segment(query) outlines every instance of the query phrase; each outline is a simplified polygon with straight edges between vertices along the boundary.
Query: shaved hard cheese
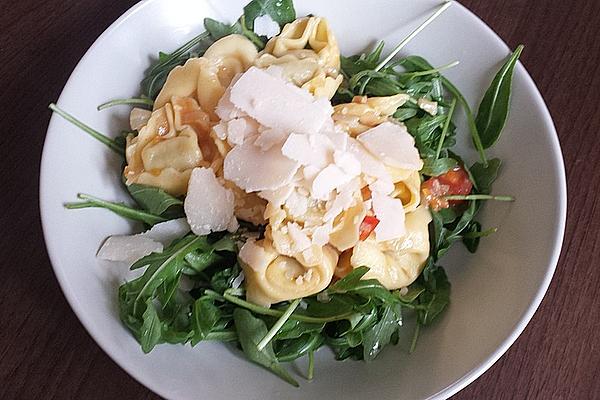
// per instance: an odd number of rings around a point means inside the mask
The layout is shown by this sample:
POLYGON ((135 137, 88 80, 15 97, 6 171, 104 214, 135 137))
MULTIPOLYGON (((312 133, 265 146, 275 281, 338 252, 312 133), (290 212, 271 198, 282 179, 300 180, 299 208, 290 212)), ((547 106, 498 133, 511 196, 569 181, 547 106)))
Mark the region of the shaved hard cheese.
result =
POLYGON ((353 176, 358 176, 361 172, 361 164, 357 159, 352 153, 339 150, 334 152, 333 156, 335 164, 341 168, 346 174, 353 176))
POLYGON ((239 187, 249 193, 255 191, 274 190, 290 183, 299 167, 298 163, 286 157, 281 153, 281 149, 276 146, 271 148, 267 151, 263 151, 258 147, 254 145, 253 141, 247 140, 242 145, 234 147, 226 156, 224 162, 224 178, 234 183, 239 187))
POLYGON ((312 196, 319 200, 329 200, 331 196, 331 192, 335 189, 345 184, 351 180, 353 177, 345 173, 335 164, 331 164, 318 173, 318 174, 313 181, 312 186, 312 196))
POLYGON ((266 270, 268 266, 274 259, 272 252, 268 252, 261 246, 257 245, 255 239, 248 239, 239 251, 238 256, 240 260, 253 269, 258 272, 266 270))
POLYGON ((252 67, 240 77, 236 83, 231 86, 231 94, 230 99, 234 106, 243 111, 255 119, 261 124, 271 128, 277 128, 289 132, 308 133, 320 131, 326 120, 330 118, 333 110, 329 102, 314 98, 308 91, 301 89, 281 78, 276 77, 256 67, 252 67))
POLYGON ((187 218, 178 218, 154 225, 151 229, 141 234, 161 243, 165 246, 169 246, 174 240, 182 237, 190 231, 190 227, 186 219, 187 218))
POLYGON ((271 149, 275 145, 280 145, 285 142, 289 134, 289 133, 279 129, 272 129, 268 128, 266 129, 262 129, 262 131, 255 141, 254 144, 259 147, 264 151, 271 149))
POLYGON ((417 170, 422 169, 423 163, 415 146, 414 138, 408 132, 404 125, 397 124, 390 122, 385 122, 375 127, 370 129, 358 135, 357 139, 374 155, 388 165, 398 168, 417 170))
POLYGON ((246 117, 234 119, 227 123, 227 138, 230 145, 242 145, 245 139, 254 135, 258 133, 258 125, 255 121, 250 118, 246 117))
POLYGON ((102 260, 126 262, 130 264, 145 256, 155 252, 162 252, 164 247, 161 243, 143 235, 143 234, 137 235, 123 235, 111 236, 107 238, 97 253, 97 257, 102 260))
POLYGON ((298 224, 294 223, 288 223, 287 226, 289 235, 292 242, 292 251, 296 253, 301 252, 305 250, 311 246, 311 241, 305 233, 301 229, 298 224))
POLYGON ((213 170, 209 168, 195 168, 192 172, 189 183, 187 195, 184 204, 184 208, 187 219, 192 231, 197 235, 205 235, 211 232, 215 232, 227 230, 234 231, 237 229, 237 221, 234 216, 234 196, 232 191, 223 187, 216 177, 213 170))
POLYGON ((360 142, 352 138, 348 138, 348 151, 357 159, 361 166, 361 172, 371 179, 366 180, 370 183, 375 182, 378 191, 385 194, 391 193, 394 189, 394 185, 390 176, 384 164, 372 155, 360 142))
POLYGON ((377 242, 385 241, 395 239, 401 237, 405 234, 405 216, 403 204, 400 199, 396 199, 386 195, 383 195, 377 192, 372 192, 372 203, 374 212, 379 222, 375 228, 375 236, 377 242))
POLYGON ((259 197, 263 198, 272 204, 276 207, 278 207, 284 204, 294 190, 294 187, 291 185, 287 185, 282 187, 275 190, 265 190, 258 193, 259 197))
POLYGON ((97 253, 97 257, 104 260, 115 261, 122 261, 132 263, 145 256, 155 252, 162 252, 165 247, 170 245, 172 241, 182 237, 190 231, 190 227, 184 217, 160 223, 155 225, 149 231, 134 235, 120 235, 108 237, 97 253))
POLYGON ((270 38, 275 36, 279 34, 281 30, 279 24, 272 19, 268 14, 260 16, 255 19, 253 28, 255 33, 260 36, 265 36, 270 38))
POLYGON ((313 137, 322 136, 320 135, 308 135, 291 133, 282 147, 282 153, 287 157, 298 162, 304 166, 309 165, 319 168, 323 168, 331 162, 330 147, 325 143, 319 139, 309 140, 313 137))

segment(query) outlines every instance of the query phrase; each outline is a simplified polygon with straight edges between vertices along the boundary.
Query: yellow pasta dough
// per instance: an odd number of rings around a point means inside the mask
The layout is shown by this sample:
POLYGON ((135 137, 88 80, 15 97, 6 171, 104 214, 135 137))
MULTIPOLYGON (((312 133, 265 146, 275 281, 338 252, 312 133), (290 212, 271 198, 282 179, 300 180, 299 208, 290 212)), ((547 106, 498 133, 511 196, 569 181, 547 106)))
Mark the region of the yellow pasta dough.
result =
POLYGON ((193 99, 173 97, 171 101, 152 113, 145 126, 141 127, 137 136, 129 135, 126 144, 126 155, 127 165, 124 171, 127 184, 136 183, 158 187, 173 195, 177 196, 185 194, 187 190, 187 184, 192 169, 210 162, 218 153, 208 137, 208 117, 193 99))
POLYGON ((285 26, 280 34, 270 39, 254 64, 262 69, 272 65, 277 65, 282 68, 284 76, 298 86, 305 88, 315 96, 332 98, 344 78, 339 74, 340 62, 340 54, 338 45, 326 19, 319 17, 302 17, 285 26))
POLYGON ((245 277, 246 297, 248 301, 267 307, 274 303, 309 296, 319 292, 327 287, 331 281, 338 258, 338 254, 329 245, 322 248, 323 255, 321 263, 312 267, 306 267, 297 259, 279 254, 273 247, 271 243, 267 238, 256 242, 250 241, 246 243, 240 252, 240 258, 245 277))
POLYGON ((366 96, 358 96, 353 99, 353 102, 336 105, 334 108, 333 118, 336 125, 342 128, 353 137, 355 137, 369 129, 374 127, 384 122, 402 105, 409 99, 409 95, 400 93, 392 96, 367 98, 366 96))
POLYGON ((196 99, 203 110, 207 112, 213 121, 217 122, 218 118, 215 113, 215 108, 226 88, 237 74, 246 71, 254 62, 258 54, 255 45, 242 35, 229 35, 213 43, 206 51, 203 57, 189 59, 184 65, 174 68, 169 74, 167 79, 154 104, 155 109, 160 108, 174 96, 183 97, 192 97, 196 99))
POLYGON ((389 290, 396 289, 410 285, 419 275, 429 254, 429 240, 428 225, 431 220, 431 213, 425 207, 418 207, 415 211, 406 214, 406 233, 403 237, 393 240, 378 243, 372 236, 363 241, 359 241, 354 248, 351 256, 350 263, 353 268, 357 268, 361 266, 368 266, 370 269, 363 279, 375 278, 389 290))

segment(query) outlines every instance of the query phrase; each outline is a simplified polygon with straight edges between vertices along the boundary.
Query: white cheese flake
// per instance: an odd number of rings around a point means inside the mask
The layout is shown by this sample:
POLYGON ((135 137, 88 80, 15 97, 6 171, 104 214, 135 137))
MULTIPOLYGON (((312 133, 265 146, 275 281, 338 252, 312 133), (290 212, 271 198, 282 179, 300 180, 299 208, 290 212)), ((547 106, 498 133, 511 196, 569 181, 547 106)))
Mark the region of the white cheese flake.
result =
POLYGON ((400 199, 393 198, 376 192, 372 192, 372 200, 373 210, 379 222, 375 228, 375 236, 377 242, 385 241, 399 238, 405 234, 405 214, 403 205, 400 199))
POLYGON ((298 253, 302 252, 311 246, 311 241, 306 234, 305 234, 297 223, 288 223, 287 226, 289 235, 292 242, 292 250, 294 253, 298 253))
POLYGON ((272 147, 267 151, 263 151, 258 147, 254 145, 253 141, 247 140, 242 145, 234 147, 227 155, 224 160, 224 177, 248 193, 257 191, 270 190, 274 190, 290 183, 299 167, 298 163, 286 157, 281 153, 281 149, 276 146, 272 147))
POLYGON ((434 101, 428 100, 424 98, 419 98, 417 101, 417 106, 429 114, 433 116, 437 115, 438 109, 438 103, 434 101))
POLYGON ((248 71, 243 74, 231 88, 231 101, 235 106, 248 114, 263 125, 272 128, 277 128, 288 132, 307 133, 314 133, 320 131, 326 120, 330 119, 333 109, 328 101, 324 102, 314 98, 308 91, 297 87, 281 78, 276 77, 265 71, 252 66, 248 71))
POLYGON ((234 196, 232 191, 223 187, 216 177, 213 170, 209 168, 195 168, 192 172, 189 183, 187 195, 184 204, 184 209, 189 224, 193 232, 197 235, 205 235, 211 232, 215 232, 227 230, 232 231, 237 230, 237 222, 234 216, 234 196))
POLYGON ((268 39, 279 34, 281 29, 278 23, 273 20, 269 15, 265 14, 265 15, 260 16, 255 19, 253 28, 255 33, 260 36, 266 36, 268 39))
POLYGON ((405 126, 390 122, 385 122, 375 127, 370 129, 360 134, 357 138, 374 156, 378 158, 386 164, 394 167, 415 170, 421 170, 423 163, 415 146, 414 138, 408 132, 405 126))
POLYGON ((180 218, 156 224, 149 230, 140 234, 130 235, 119 235, 108 237, 97 253, 97 257, 104 260, 113 261, 123 261, 131 264, 141 258, 154 252, 162 252, 164 247, 168 246, 176 239, 182 237, 190 231, 190 227, 184 218, 180 218))
POLYGON ((125 262, 130 264, 145 256, 155 252, 159 253, 163 251, 164 246, 160 243, 142 234, 137 235, 117 235, 108 237, 103 244, 97 253, 97 257, 103 260, 125 262))
POLYGON ((313 197, 319 200, 326 200, 330 199, 333 190, 343 185, 351 180, 353 177, 345 173, 335 164, 330 164, 321 171, 318 174, 313 181, 311 193, 313 197))
POLYGON ((239 259, 247 265, 253 269, 258 272, 265 271, 272 259, 269 253, 262 247, 256 244, 255 239, 248 239, 241 248, 238 254, 239 259))
POLYGON ((262 131, 255 141, 254 144, 259 147, 264 151, 271 149, 274 145, 280 145, 285 142, 289 134, 289 133, 284 131, 280 129, 272 129, 269 128, 265 129, 261 129, 262 131))
POLYGON ((311 140, 311 137, 316 137, 322 135, 310 135, 291 133, 282 147, 282 153, 289 158, 298 162, 304 166, 310 165, 319 168, 323 168, 331 162, 330 149, 324 142, 317 139, 311 140))

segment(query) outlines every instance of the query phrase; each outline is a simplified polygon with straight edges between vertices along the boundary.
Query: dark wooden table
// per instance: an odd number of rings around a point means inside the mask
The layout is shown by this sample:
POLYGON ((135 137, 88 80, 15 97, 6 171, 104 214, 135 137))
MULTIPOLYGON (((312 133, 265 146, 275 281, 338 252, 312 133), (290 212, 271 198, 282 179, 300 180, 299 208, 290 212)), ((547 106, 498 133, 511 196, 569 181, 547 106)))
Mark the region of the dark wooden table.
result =
MULTIPOLYGON (((155 395, 132 379, 103 353, 85 331, 64 299, 52 271, 44 245, 38 211, 38 179, 40 156, 50 113, 46 105, 57 98, 70 73, 86 50, 105 28, 136 1, 130 0, 43 2, 28 0, 10 3, 4 0, 0 18, 0 150, 2 211, 0 215, 1 240, 0 247, 2 271, 0 283, 0 399, 157 399, 155 395)), ((560 138, 566 165, 569 197, 569 213, 562 255, 555 276, 540 308, 522 335, 504 356, 482 377, 454 397, 458 399, 599 399, 600 393, 600 185, 600 0, 526 0, 463 0, 465 4, 481 17, 513 48, 520 42, 528 45, 521 59, 539 87, 552 113, 560 138)))

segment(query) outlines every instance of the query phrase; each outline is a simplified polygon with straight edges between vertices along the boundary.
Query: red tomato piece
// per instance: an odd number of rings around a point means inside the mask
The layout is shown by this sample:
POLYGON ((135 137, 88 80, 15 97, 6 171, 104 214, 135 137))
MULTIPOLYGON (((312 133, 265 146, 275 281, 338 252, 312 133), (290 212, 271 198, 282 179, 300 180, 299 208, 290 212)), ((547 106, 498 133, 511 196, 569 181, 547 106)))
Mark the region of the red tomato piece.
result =
POLYGON ((367 239, 368 237, 373 231, 380 221, 376 218, 377 217, 367 215, 363 220, 359 228, 359 240, 363 241, 367 239))
POLYGON ((467 195, 471 192, 473 185, 466 170, 462 166, 457 166, 449 171, 437 177, 433 177, 423 182, 421 189, 424 198, 429 207, 435 211, 462 203, 464 201, 458 200, 452 200, 448 201, 444 197, 448 195, 467 195))

